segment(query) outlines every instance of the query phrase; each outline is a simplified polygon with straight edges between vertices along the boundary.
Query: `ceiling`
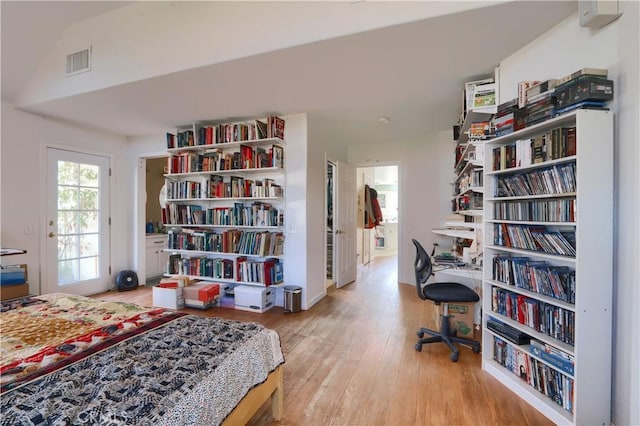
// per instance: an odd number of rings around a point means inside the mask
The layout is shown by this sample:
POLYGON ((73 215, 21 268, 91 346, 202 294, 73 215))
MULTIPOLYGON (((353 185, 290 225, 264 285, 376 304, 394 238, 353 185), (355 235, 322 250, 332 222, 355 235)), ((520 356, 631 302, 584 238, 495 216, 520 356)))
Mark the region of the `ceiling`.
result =
MULTIPOLYGON (((342 143, 381 143, 405 140, 416 141, 430 134, 451 128, 460 113, 462 88, 465 81, 491 73, 500 61, 539 36, 577 10, 577 2, 516 1, 325 40, 71 96, 20 106, 27 111, 127 136, 155 134, 198 120, 217 120, 266 115, 270 113, 283 114, 308 113, 317 139, 342 143), (381 124, 377 119, 382 116, 390 118, 389 124, 381 124)), ((42 59, 69 25, 131 2, 2 2, 2 99, 11 102, 17 98, 42 59)))

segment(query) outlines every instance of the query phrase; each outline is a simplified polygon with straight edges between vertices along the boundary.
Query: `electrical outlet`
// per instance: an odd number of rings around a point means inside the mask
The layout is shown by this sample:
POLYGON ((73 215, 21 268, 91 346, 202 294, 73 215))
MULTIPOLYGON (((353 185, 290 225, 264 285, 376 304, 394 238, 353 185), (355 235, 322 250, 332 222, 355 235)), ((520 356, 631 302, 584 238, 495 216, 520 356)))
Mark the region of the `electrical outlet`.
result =
POLYGON ((24 228, 24 234, 37 234, 37 227, 33 225, 25 225, 24 228))

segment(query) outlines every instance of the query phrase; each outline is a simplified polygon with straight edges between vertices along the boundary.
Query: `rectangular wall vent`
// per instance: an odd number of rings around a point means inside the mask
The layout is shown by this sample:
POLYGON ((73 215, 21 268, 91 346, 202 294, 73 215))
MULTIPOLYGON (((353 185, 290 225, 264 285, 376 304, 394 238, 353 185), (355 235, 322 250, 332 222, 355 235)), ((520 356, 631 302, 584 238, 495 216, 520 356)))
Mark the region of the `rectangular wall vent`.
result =
POLYGON ((91 46, 90 48, 67 55, 66 60, 66 76, 69 76, 89 71, 91 70, 91 46))

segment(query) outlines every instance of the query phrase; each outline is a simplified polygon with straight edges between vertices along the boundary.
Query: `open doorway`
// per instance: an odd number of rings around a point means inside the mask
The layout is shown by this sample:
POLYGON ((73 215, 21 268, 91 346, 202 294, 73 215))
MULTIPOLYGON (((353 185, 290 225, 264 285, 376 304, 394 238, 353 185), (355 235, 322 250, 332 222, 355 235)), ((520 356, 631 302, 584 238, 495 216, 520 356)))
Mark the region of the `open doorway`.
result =
POLYGON ((145 228, 144 257, 144 278, 143 282, 147 285, 155 285, 165 273, 169 257, 169 253, 164 250, 167 246, 167 238, 166 231, 162 222, 162 209, 164 202, 164 195, 165 175, 167 172, 167 157, 143 158, 145 172, 144 176, 145 198, 144 218, 145 228))
POLYGON ((393 164, 388 166, 357 167, 358 228, 357 233, 357 249, 358 269, 369 264, 377 257, 388 256, 394 256, 397 262, 399 206, 398 166, 393 164), (372 210, 374 206, 380 210, 382 220, 373 222, 369 219, 374 212, 372 210))

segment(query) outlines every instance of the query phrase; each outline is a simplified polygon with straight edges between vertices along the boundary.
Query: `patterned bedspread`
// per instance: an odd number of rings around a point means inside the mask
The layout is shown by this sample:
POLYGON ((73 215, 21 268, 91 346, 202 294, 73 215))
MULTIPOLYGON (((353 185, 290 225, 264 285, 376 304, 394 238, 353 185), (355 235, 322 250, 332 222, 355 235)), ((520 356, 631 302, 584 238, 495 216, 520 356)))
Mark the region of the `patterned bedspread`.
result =
POLYGON ((76 296, 53 294, 1 304, 0 325, 2 331, 0 341, 1 424, 162 424, 171 425, 180 424, 209 425, 220 424, 250 389, 266 380, 268 374, 284 362, 278 334, 258 324, 213 318, 202 318, 157 308, 146 308, 119 302, 107 302, 76 296))

